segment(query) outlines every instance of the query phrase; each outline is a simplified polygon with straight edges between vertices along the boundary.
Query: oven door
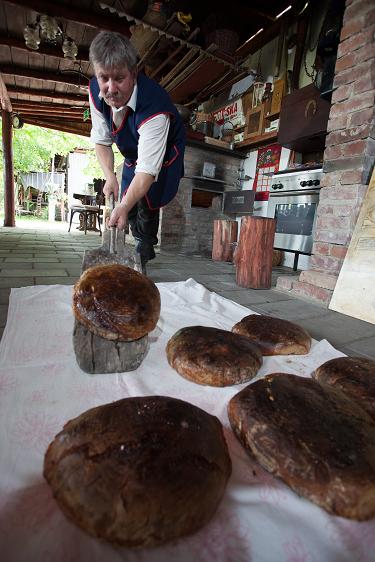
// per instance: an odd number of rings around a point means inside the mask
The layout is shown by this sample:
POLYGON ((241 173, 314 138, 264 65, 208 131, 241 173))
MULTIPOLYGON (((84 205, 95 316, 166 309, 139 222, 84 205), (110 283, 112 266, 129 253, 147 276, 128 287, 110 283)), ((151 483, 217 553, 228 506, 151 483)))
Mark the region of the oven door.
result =
POLYGON ((276 226, 274 246, 277 248, 309 254, 311 254, 312 249, 319 196, 318 192, 292 192, 287 193, 270 195, 268 207, 268 216, 272 218, 276 218, 276 226))

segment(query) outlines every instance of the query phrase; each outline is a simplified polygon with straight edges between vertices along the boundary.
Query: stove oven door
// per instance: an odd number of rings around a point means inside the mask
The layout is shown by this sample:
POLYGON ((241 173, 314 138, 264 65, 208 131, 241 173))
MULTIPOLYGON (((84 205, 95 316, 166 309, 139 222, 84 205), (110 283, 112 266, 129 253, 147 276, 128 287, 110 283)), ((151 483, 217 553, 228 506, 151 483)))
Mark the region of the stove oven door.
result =
POLYGON ((319 198, 319 192, 290 192, 284 193, 270 194, 268 209, 268 216, 272 218, 276 218, 276 228, 274 246, 278 248, 307 254, 311 254, 313 243, 313 236, 316 219, 317 209, 319 198))

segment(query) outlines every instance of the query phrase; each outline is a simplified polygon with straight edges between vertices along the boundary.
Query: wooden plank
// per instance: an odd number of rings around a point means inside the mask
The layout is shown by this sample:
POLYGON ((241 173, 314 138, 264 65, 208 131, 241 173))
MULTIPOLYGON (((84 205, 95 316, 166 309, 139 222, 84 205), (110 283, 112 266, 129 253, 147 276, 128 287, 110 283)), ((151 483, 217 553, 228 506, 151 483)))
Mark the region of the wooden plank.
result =
POLYGON ((174 102, 182 102, 191 95, 193 95, 198 91, 227 71, 227 68, 221 63, 205 58, 205 60, 200 59, 200 65, 198 68, 194 68, 188 75, 180 76, 184 79, 179 81, 173 89, 167 88, 174 102))
POLYGON ((171 81, 178 73, 181 69, 183 69, 194 56, 198 53, 199 49, 198 48, 196 49, 190 49, 182 59, 174 67, 167 75, 160 80, 160 85, 164 87, 165 87, 167 83, 171 81))
POLYGON ((375 171, 374 169, 367 192, 364 199, 346 256, 337 281, 329 307, 332 310, 375 324, 375 302, 374 298, 375 276, 375 171))

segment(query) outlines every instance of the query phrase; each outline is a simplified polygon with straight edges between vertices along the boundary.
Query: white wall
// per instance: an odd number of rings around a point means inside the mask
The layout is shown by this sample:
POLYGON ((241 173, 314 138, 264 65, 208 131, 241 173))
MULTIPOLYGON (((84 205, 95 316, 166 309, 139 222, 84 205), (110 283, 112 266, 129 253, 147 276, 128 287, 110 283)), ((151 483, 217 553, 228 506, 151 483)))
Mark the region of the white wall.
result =
POLYGON ((87 153, 73 152, 68 154, 68 207, 73 203, 73 193, 84 194, 94 194, 94 191, 90 192, 88 185, 93 183, 93 177, 85 173, 84 170, 88 164, 89 156, 87 153))

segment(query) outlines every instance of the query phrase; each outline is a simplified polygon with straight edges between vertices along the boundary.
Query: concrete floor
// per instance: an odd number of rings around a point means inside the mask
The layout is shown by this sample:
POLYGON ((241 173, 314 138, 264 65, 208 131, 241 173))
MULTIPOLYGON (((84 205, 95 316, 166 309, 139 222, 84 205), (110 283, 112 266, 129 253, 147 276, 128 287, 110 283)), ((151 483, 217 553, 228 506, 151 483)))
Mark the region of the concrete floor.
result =
MULTIPOLYGON (((335 347, 348 355, 355 355, 375 359, 375 325, 337 313, 275 289, 265 290, 244 289, 236 285, 234 266, 229 263, 217 262, 198 256, 189 256, 167 253, 159 253, 156 259, 148 263, 148 275, 155 282, 182 281, 191 277, 209 289, 254 311, 294 321, 301 325, 317 340, 326 339, 335 347)), ((10 288, 43 284, 74 284, 81 272, 81 266, 84 250, 101 246, 101 239, 97 233, 84 234, 75 230, 68 234, 66 223, 52 223, 17 220, 17 228, 0 227, 0 336, 6 324, 10 288)), ((293 274, 292 270, 285 268, 275 268, 273 272, 273 286, 278 275, 293 274)))

